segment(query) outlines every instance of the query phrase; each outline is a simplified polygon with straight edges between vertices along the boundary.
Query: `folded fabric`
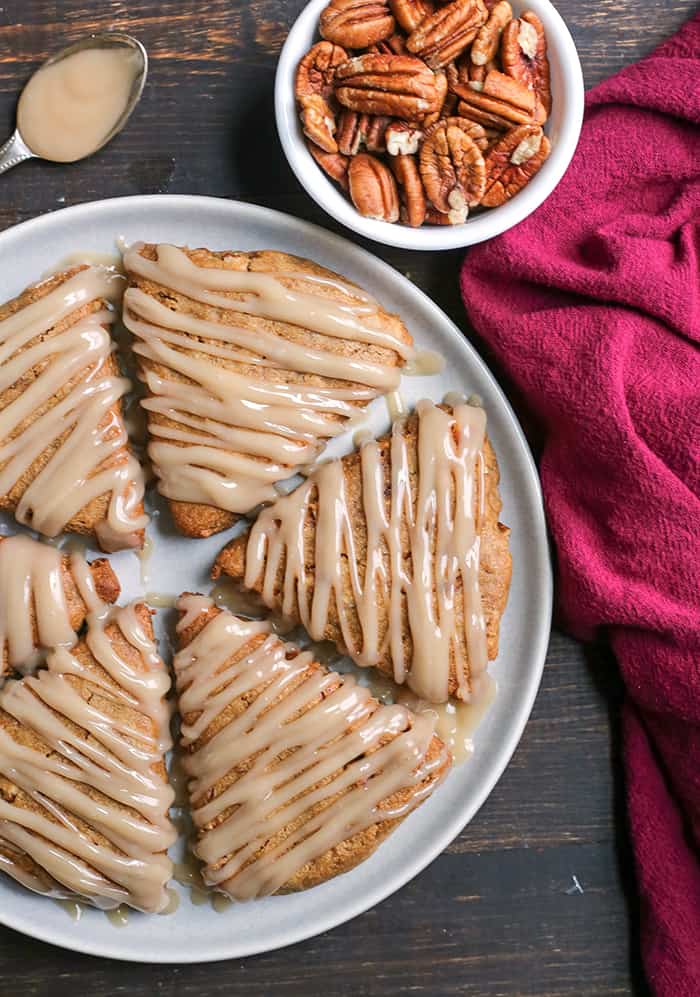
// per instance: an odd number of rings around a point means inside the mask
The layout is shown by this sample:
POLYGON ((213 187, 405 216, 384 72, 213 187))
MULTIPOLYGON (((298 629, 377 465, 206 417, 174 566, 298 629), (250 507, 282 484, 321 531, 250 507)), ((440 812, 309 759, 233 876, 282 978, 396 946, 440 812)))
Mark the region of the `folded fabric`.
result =
POLYGON ((589 95, 581 142, 568 172, 549 200, 519 227, 468 254, 461 275, 462 295, 472 324, 495 355, 543 432, 541 475, 547 513, 556 548, 559 610, 564 623, 583 640, 606 628, 628 689, 623 716, 629 814, 642 902, 642 945, 648 979, 659 997, 698 997, 700 988, 700 360, 700 14, 651 55, 595 88, 589 95))

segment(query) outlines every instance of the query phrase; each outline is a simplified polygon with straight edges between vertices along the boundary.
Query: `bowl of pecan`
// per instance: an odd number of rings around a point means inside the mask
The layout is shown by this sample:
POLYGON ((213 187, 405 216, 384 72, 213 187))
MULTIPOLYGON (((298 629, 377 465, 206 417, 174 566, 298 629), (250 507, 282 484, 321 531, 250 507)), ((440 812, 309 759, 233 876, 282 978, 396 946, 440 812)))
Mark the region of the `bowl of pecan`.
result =
POLYGON ((306 191, 335 219, 365 237, 396 247, 431 250, 468 246, 496 236, 520 222, 546 199, 563 175, 575 151, 583 115, 584 83, 575 45, 562 18, 548 0, 530 0, 526 3, 486 0, 311 0, 292 27, 279 58, 275 88, 275 111, 280 140, 291 167, 306 191))

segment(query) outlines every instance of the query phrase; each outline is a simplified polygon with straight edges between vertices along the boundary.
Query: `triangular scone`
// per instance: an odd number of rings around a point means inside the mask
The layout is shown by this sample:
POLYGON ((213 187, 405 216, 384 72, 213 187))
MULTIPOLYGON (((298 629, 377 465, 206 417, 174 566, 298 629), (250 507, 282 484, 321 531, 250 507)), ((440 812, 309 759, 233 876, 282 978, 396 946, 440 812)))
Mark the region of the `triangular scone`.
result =
POLYGON ((165 851, 178 837, 167 815, 174 795, 167 778, 163 755, 170 746, 169 711, 164 699, 171 682, 154 644, 150 611, 142 603, 110 610, 102 624, 92 623, 85 637, 71 650, 53 651, 36 675, 8 681, 0 692, 0 869, 29 888, 50 896, 84 900, 106 910, 124 903, 143 911, 160 912, 170 901, 166 889, 173 867, 165 851))
POLYGON ((484 409, 461 403, 453 409, 422 400, 411 417, 395 423, 391 434, 368 442, 347 457, 323 464, 296 490, 263 510, 248 532, 232 541, 220 554, 212 571, 215 578, 224 572, 261 595, 265 604, 296 624, 301 622, 315 640, 331 639, 359 665, 376 667, 427 700, 442 703, 452 694, 468 702, 478 693, 488 659, 497 656, 499 623, 506 604, 511 574, 508 529, 498 521, 501 504, 497 460, 485 433, 484 409))
POLYGON ((146 520, 142 502, 145 481, 138 461, 131 455, 121 411, 121 399, 130 384, 119 373, 109 329, 114 316, 107 306, 120 295, 124 280, 104 267, 73 267, 25 290, 20 296, 0 307, 0 508, 12 512, 18 521, 52 538, 65 530, 93 536, 106 551, 142 546, 146 520))
POLYGON ((57 548, 22 535, 0 538, 0 679, 11 670, 24 672, 32 668, 41 658, 40 650, 65 646, 72 646, 88 612, 102 604, 115 602, 120 592, 120 585, 108 560, 104 557, 88 564, 80 553, 62 554, 57 548))
POLYGON ((123 255, 130 284, 124 296, 124 322, 134 336, 134 348, 148 395, 142 403, 148 414, 149 452, 161 492, 169 501, 177 529, 189 536, 207 536, 225 528, 263 502, 276 498, 275 485, 315 459, 328 439, 343 431, 351 418, 376 397, 398 387, 401 367, 412 352, 412 339, 398 316, 389 314, 358 287, 310 261, 278 252, 214 252, 163 245, 136 245, 123 255))
POLYGON ((191 810, 197 833, 194 851, 204 864, 204 882, 238 900, 310 888, 360 864, 402 820, 431 794, 450 768, 451 753, 433 732, 435 718, 427 713, 415 715, 403 706, 382 706, 353 677, 329 671, 304 652, 273 635, 268 623, 243 620, 216 608, 210 599, 186 594, 178 600, 180 650, 174 658, 185 769, 188 775, 191 810))

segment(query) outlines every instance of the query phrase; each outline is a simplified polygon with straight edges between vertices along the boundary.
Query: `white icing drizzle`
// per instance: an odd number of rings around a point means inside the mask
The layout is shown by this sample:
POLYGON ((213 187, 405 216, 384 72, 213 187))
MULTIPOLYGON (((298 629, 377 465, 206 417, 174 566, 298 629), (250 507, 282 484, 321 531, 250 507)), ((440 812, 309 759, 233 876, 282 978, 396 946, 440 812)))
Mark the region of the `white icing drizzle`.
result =
POLYGON ((437 734, 449 748, 455 765, 461 764, 472 756, 474 749, 474 734, 496 697, 497 683, 485 672, 481 678, 479 694, 469 703, 451 700, 442 704, 429 703, 420 699, 404 687, 400 692, 397 700, 415 713, 429 712, 435 719, 435 730, 437 734))
POLYGON ((108 493, 110 500, 106 519, 96 525, 96 535, 105 551, 137 546, 147 519, 139 510, 143 494, 143 477, 139 464, 127 450, 128 441, 123 424, 113 411, 130 385, 127 379, 107 372, 106 365, 113 348, 108 329, 114 314, 105 307, 55 335, 46 334, 79 308, 93 301, 111 301, 117 299, 123 282, 116 274, 93 266, 80 271, 42 297, 0 322, 0 397, 28 376, 36 365, 44 366, 0 412, 0 494, 8 494, 47 447, 66 436, 26 488, 13 513, 18 521, 53 538, 92 500, 108 493), (67 394, 59 397, 68 384, 73 384, 67 394), (123 456, 106 468, 102 464, 123 456))
POLYGON ((124 322, 135 337, 134 351, 145 361, 140 374, 151 396, 141 402, 147 412, 177 424, 167 426, 151 417, 149 453, 158 475, 160 492, 170 499, 208 504, 240 514, 276 497, 274 485, 318 457, 323 440, 342 433, 354 414, 376 396, 397 389, 401 368, 380 363, 365 355, 339 356, 317 341, 345 340, 390 350, 404 362, 413 353, 395 331, 378 328, 378 306, 367 294, 341 280, 301 273, 266 273, 197 266, 178 247, 159 245, 156 260, 145 259, 137 245, 127 251, 123 260, 129 276, 146 279, 187 296, 190 300, 225 310, 226 321, 214 321, 171 309, 137 287, 129 287, 124 296, 124 322), (292 383, 272 374, 276 369, 333 379, 345 385, 292 383), (316 335, 313 343, 301 344, 277 332, 269 323, 278 321, 316 335), (188 382, 166 378, 153 369, 154 364, 189 378, 188 382), (303 281, 304 290, 292 289, 289 281, 303 281), (320 288, 333 291, 333 299, 315 292, 320 288))
POLYGON ((144 600, 147 604, 156 608, 170 609, 175 607, 177 596, 168 593, 156 592, 147 592, 144 597, 144 600))
POLYGON ((486 633, 479 586, 480 519, 482 514, 485 417, 483 409, 461 404, 450 413, 425 400, 418 403, 417 477, 412 480, 405 421, 393 424, 389 469, 386 473, 378 441, 365 442, 360 449, 363 512, 366 525, 366 564, 362 570, 353 519, 358 513, 349 504, 342 461, 336 459, 321 466, 297 490, 262 511, 250 530, 247 546, 244 584, 252 589, 262 577, 262 597, 267 606, 278 606, 278 578, 283 565, 282 616, 299 618, 313 640, 324 640, 332 606, 337 613, 343 647, 359 666, 375 666, 389 651, 395 682, 407 684, 420 697, 435 703, 447 701, 452 672, 456 679, 456 696, 469 701, 475 683, 487 665, 486 633), (304 527, 312 502, 317 504, 313 545, 313 570, 307 569, 304 527), (359 640, 354 633, 344 591, 343 564, 348 567, 352 601, 362 631, 359 640), (382 634, 382 612, 388 617, 382 634))
POLYGON ((0 692, 0 709, 41 741, 37 747, 22 744, 0 724, 0 776, 21 789, 37 805, 37 809, 23 808, 0 797, 0 844, 30 856, 45 873, 46 879, 25 872, 19 863, 2 856, 0 868, 32 890, 62 899, 83 899, 106 910, 126 904, 145 911, 160 911, 170 902, 165 888, 173 867, 165 852, 177 837, 167 815, 174 792, 155 769, 170 744, 168 707, 164 700, 170 684, 166 669, 132 606, 98 610, 90 615, 85 644, 105 674, 89 666, 69 648, 59 648, 48 655, 46 667, 33 676, 7 683, 0 692), (110 628, 113 624, 140 656, 144 667, 140 670, 120 654, 110 628), (126 706, 151 720, 156 734, 151 736, 118 714, 126 706), (88 701, 72 686, 71 676, 89 682, 92 694, 88 701), (79 825, 78 820, 106 838, 109 844, 99 843, 79 825))
POLYGON ((445 357, 438 352, 430 350, 418 350, 414 354, 408 361, 403 371, 404 375, 409 377, 420 376, 430 376, 440 373, 444 370, 446 363, 445 357))
MULTIPOLYGON (((194 824, 201 832, 194 851, 204 861, 204 882, 240 901, 274 893, 286 885, 306 865, 375 823, 404 817, 430 794, 446 771, 449 756, 445 748, 428 756, 435 719, 426 715, 414 717, 402 706, 380 706, 353 677, 311 667, 314 657, 272 635, 266 622, 245 621, 221 611, 174 658, 180 713, 189 720, 181 725, 182 747, 197 746, 185 759, 194 824), (197 744, 212 722, 242 695, 249 702, 246 709, 205 742, 197 744), (210 799, 210 790, 239 765, 244 771, 225 789, 210 799), (279 833, 284 838, 267 851, 260 850, 279 833), (388 806, 386 801, 402 790, 408 795, 388 806), (323 808, 317 815, 308 812, 319 803, 323 808), (289 827, 299 818, 305 818, 297 829, 289 827)), ((183 615, 177 628, 181 634, 214 603, 202 596, 183 595, 177 603, 183 615)))
POLYGON ((147 587, 150 582, 149 564, 154 550, 154 541, 147 533, 144 537, 143 545, 137 553, 140 563, 139 567, 140 581, 143 588, 147 587))
POLYGON ((81 553, 74 552, 66 557, 56 547, 18 535, 0 540, 0 675, 2 671, 3 652, 7 651, 7 663, 11 669, 26 672, 35 667, 43 658, 42 650, 60 647, 72 647, 77 638, 72 625, 64 583, 66 560, 78 593, 86 607, 86 612, 97 609, 100 604, 90 567, 81 553))
POLYGON ((392 422, 406 416, 407 410, 405 400, 400 391, 397 390, 386 395, 385 400, 390 418, 392 422))

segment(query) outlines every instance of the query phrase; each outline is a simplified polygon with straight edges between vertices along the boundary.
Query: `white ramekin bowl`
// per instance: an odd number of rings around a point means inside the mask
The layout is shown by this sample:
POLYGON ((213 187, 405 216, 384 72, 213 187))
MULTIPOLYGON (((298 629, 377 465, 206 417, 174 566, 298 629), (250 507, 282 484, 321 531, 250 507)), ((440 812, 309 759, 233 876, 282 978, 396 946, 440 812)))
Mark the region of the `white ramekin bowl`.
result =
POLYGON ((365 218, 358 213, 347 195, 332 182, 315 162, 307 148, 295 104, 294 89, 296 68, 301 58, 318 39, 318 17, 329 0, 310 0, 294 24, 281 51, 275 79, 275 111, 278 134, 287 159, 298 179, 314 200, 335 219, 362 236, 390 246, 419 250, 441 250, 472 245, 489 239, 513 227, 534 211, 551 193, 565 172, 576 148, 583 116, 584 88, 579 58, 572 38, 561 16, 548 0, 511 1, 515 15, 532 9, 542 21, 547 35, 552 87, 552 113, 544 129, 552 144, 551 154, 539 172, 525 188, 502 206, 477 213, 459 226, 424 226, 418 229, 365 218))

